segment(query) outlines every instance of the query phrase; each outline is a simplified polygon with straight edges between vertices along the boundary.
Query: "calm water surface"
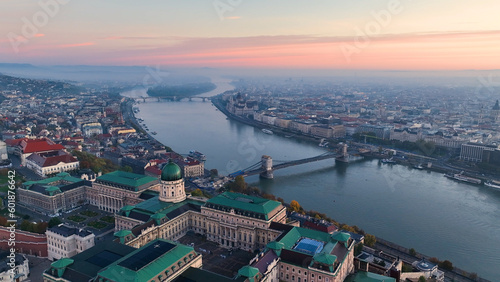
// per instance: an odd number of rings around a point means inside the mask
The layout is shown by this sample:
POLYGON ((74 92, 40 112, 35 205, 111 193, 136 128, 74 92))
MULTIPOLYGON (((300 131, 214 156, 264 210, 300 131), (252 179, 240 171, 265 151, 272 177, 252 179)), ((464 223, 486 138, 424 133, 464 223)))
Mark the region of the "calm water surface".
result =
MULTIPOLYGON (((500 191, 486 187, 470 185, 449 180, 439 173, 423 171, 401 166, 380 165, 377 160, 362 160, 351 163, 347 166, 336 166, 331 159, 276 171, 274 180, 261 179, 257 176, 248 177, 247 181, 267 192, 283 198, 287 203, 295 199, 307 210, 313 209, 324 213, 340 222, 359 226, 367 232, 425 254, 452 261, 454 265, 493 281, 497 280, 500 262, 500 191)), ((158 132, 156 138, 177 152, 186 154, 191 150, 197 150, 207 155, 206 169, 217 168, 220 174, 227 174, 250 166, 260 161, 261 155, 268 154, 275 160, 291 160, 320 155, 324 150, 315 144, 275 135, 268 135, 255 128, 229 120, 208 101, 181 101, 177 102, 147 102, 139 105, 140 111, 136 116, 145 120, 150 130, 158 132)), ((215 95, 233 88, 225 79, 216 79, 218 88, 201 96, 215 95)), ((130 96, 132 92, 123 92, 123 96, 130 96)))

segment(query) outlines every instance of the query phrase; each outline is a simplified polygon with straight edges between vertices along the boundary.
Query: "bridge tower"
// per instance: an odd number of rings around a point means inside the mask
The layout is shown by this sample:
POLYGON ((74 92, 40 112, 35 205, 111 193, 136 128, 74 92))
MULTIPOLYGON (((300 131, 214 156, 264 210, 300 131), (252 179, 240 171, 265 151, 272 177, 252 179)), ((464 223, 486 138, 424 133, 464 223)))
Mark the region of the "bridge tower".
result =
POLYGON ((349 161, 349 155, 347 149, 348 145, 344 143, 341 150, 341 155, 337 157, 336 157, 335 161, 337 162, 344 163, 348 163, 349 161))
POLYGON ((260 175, 261 177, 269 179, 273 179, 273 164, 272 159, 271 157, 267 155, 264 155, 261 157, 262 169, 264 169, 264 170, 260 175))

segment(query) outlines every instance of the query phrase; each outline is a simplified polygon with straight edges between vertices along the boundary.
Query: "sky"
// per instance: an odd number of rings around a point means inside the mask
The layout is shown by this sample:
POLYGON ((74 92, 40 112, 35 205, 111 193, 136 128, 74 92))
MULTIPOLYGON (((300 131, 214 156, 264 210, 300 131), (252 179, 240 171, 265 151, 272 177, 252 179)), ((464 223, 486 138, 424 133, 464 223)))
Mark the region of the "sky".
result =
POLYGON ((0 5, 0 63, 28 63, 38 65, 159 65, 181 67, 239 68, 262 69, 287 68, 294 69, 403 70, 481 70, 500 69, 500 0, 467 1, 463 0, 320 0, 308 1, 286 0, 184 0, 180 1, 162 0, 38 0, 1 0, 0 5))

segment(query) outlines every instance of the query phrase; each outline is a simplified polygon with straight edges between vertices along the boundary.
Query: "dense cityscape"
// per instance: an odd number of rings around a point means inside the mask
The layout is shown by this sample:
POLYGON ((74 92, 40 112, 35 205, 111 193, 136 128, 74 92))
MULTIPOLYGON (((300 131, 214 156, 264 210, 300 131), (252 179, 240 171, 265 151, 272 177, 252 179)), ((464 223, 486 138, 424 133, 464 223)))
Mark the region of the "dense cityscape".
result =
MULTIPOLYGON (((132 99, 119 95, 120 88, 103 87, 99 89, 55 81, 20 78, 2 75, 1 80, 2 161, 5 178, 3 233, 9 234, 8 228, 15 217, 17 235, 26 238, 16 244, 15 271, 17 277, 39 275, 46 281, 79 281, 97 279, 108 281, 128 281, 116 277, 117 273, 126 273, 132 280, 155 273, 157 279, 182 281, 208 275, 215 281, 255 279, 311 279, 315 275, 329 281, 344 281, 365 275, 374 279, 418 279, 466 281, 480 279, 476 273, 470 273, 453 266, 450 260, 441 261, 366 233, 361 228, 341 223, 294 200, 290 203, 247 185, 242 177, 251 172, 241 170, 229 175, 218 175, 217 168, 205 167, 206 156, 198 151, 175 153, 168 145, 158 142, 142 118, 136 118, 139 103, 178 103, 174 99, 192 99, 188 93, 175 98, 167 95, 148 102, 143 97, 132 99), (16 193, 16 214, 10 219, 8 193, 11 182, 18 186, 16 193), (141 267, 135 266, 138 256, 152 260, 141 267), (44 269, 30 270, 32 256, 37 262, 35 268, 45 265, 44 269), (95 260, 99 268, 87 266, 89 260, 95 260), (154 256, 151 252, 158 246, 164 250, 154 256), (146 266, 152 262, 161 263, 161 267, 146 266), (8 174, 14 167, 15 177, 8 174), (171 261, 180 254, 179 261, 171 261)), ((497 188, 498 152, 500 107, 490 94, 471 96, 472 88, 430 87, 408 90, 400 86, 395 87, 338 85, 326 82, 315 84, 290 78, 279 84, 241 79, 235 82, 235 89, 213 97, 212 102, 226 117, 260 128, 264 133, 305 140, 323 147, 339 160, 344 144, 348 145, 346 164, 353 153, 385 163, 443 172, 455 180, 497 188), (434 99, 437 92, 442 97, 434 99)), ((263 177, 276 166, 265 167, 265 157, 256 170, 263 177)), ((11 278, 6 257, 4 276, 11 278)), ((8 250, 9 240, 4 240, 2 246, 8 250)))

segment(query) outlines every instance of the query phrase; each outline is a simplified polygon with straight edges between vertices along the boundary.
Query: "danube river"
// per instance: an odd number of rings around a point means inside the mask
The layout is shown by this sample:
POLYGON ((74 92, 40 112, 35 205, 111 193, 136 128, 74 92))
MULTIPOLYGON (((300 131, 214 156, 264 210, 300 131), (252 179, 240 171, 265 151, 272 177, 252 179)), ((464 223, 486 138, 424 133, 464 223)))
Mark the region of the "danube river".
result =
MULTIPOLYGON (((258 175, 246 179, 248 183, 287 201, 296 200, 307 210, 318 210, 340 222, 361 227, 367 232, 425 254, 452 261, 454 265, 470 272, 476 272, 482 277, 495 281, 499 273, 500 257, 500 191, 486 187, 470 185, 445 178, 442 174, 395 165, 381 165, 375 160, 360 160, 341 167, 335 165, 333 159, 277 170, 273 180, 259 179, 258 175)), ((178 152, 186 155, 191 150, 198 150, 207 156, 206 169, 216 168, 220 174, 227 174, 242 169, 259 162, 262 155, 269 155, 276 161, 286 161, 319 155, 325 151, 316 144, 275 135, 268 135, 255 128, 228 119, 209 102, 187 101, 176 102, 147 102, 138 105, 140 111, 136 116, 143 119, 151 131, 157 131, 156 139, 178 152)), ((214 81, 219 88, 201 96, 215 95, 233 88, 227 81, 221 79, 214 81)), ((138 91, 121 93, 125 96, 137 95, 138 91)))

